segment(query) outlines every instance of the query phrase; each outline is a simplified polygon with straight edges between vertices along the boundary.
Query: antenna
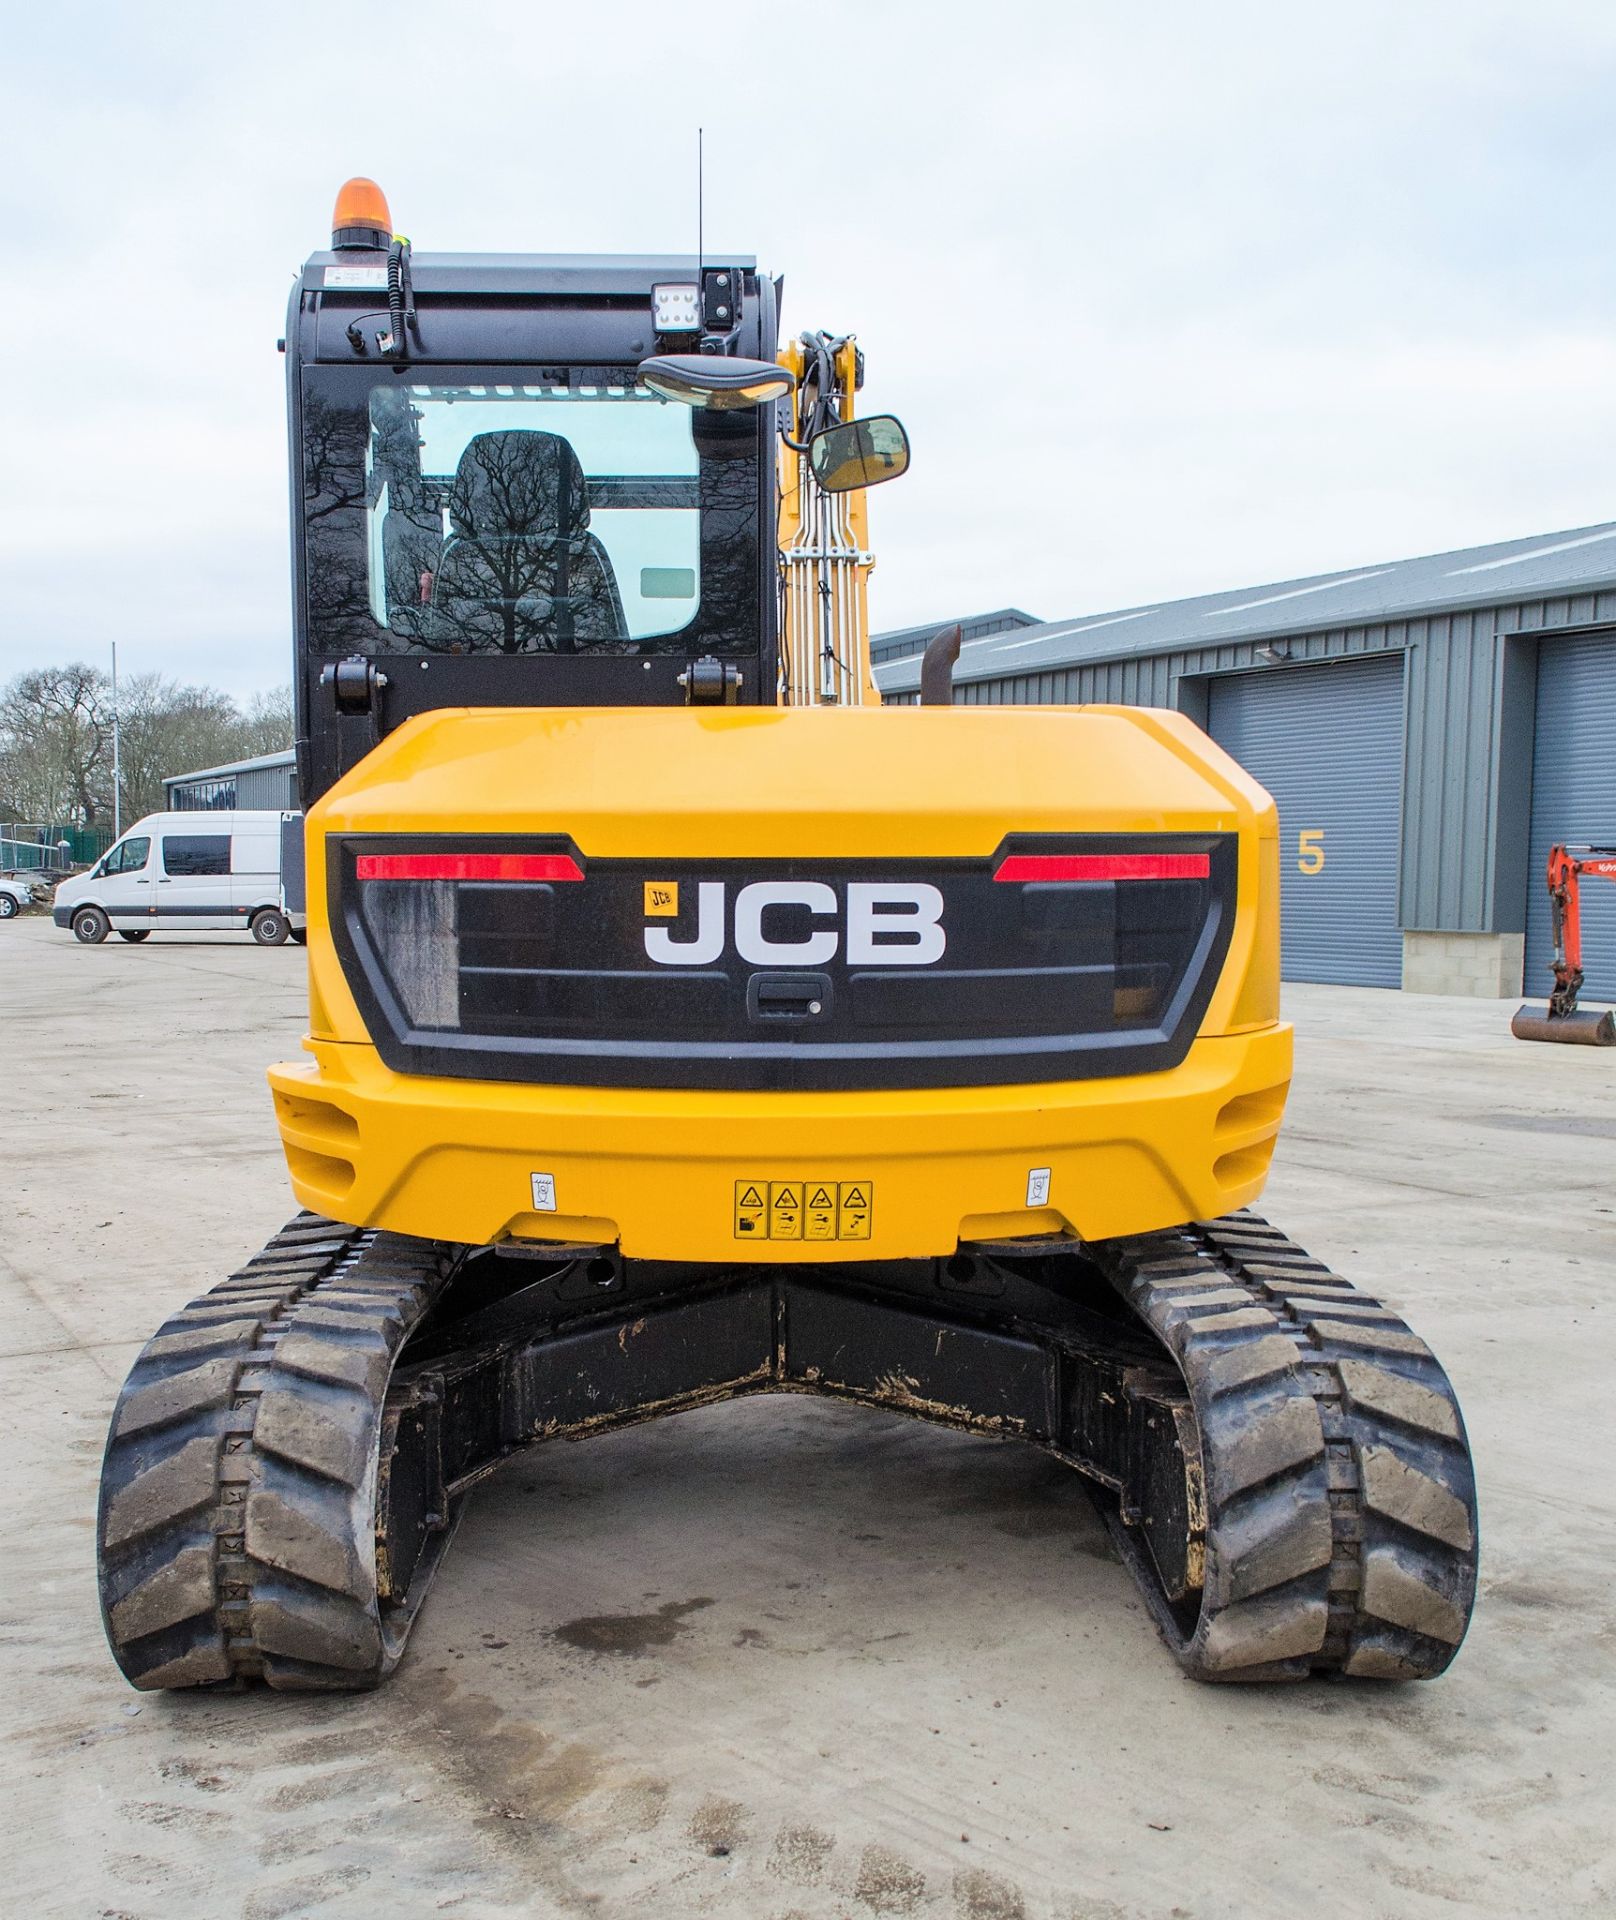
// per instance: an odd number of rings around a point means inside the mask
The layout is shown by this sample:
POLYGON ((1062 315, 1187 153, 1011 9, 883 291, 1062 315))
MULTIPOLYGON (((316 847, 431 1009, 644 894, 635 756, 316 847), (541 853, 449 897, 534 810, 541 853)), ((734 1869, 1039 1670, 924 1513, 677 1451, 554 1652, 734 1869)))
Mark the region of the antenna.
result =
POLYGON ((704 129, 698 125, 698 253, 697 257, 698 271, 698 303, 701 298, 702 277, 704 261, 704 129))

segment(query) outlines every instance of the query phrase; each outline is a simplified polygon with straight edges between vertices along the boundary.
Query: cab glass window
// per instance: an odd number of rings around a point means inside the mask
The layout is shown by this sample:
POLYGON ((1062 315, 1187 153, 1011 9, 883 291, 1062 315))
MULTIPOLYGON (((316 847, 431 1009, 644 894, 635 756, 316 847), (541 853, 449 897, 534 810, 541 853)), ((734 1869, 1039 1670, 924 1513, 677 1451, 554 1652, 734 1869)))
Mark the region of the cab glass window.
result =
POLYGON ((407 382, 349 369, 307 369, 302 403, 305 582, 310 638, 315 652, 511 656, 752 650, 760 623, 761 427, 754 413, 703 414, 639 390, 633 368, 531 370, 529 379, 491 385, 443 374, 407 382))
POLYGON ((415 386, 373 389, 367 450, 367 576, 375 623, 432 651, 561 652, 669 635, 690 623, 700 594, 698 463, 690 409, 660 401, 631 386, 415 386))
POLYGON ((147 864, 151 845, 149 836, 139 836, 126 839, 113 848, 106 856, 102 871, 105 876, 136 872, 144 869, 147 864))
POLYGON ((187 877, 224 875, 230 873, 230 841, 228 835, 169 835, 163 841, 163 867, 166 875, 187 877))

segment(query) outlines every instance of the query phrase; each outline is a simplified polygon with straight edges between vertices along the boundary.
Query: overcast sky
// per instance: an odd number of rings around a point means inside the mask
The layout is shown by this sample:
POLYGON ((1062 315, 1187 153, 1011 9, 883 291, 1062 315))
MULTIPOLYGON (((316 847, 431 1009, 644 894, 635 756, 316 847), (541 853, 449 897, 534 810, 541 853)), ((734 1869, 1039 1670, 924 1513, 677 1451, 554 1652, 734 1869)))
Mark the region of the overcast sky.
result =
POLYGON ((1368 0, 1327 8, 1268 0, 779 6, 692 11, 626 0, 224 6, 56 4, 9 11, 0 95, 5 458, 0 461, 0 675, 69 657, 106 658, 248 693, 290 677, 283 364, 275 351, 292 271, 327 239, 333 193, 349 173, 372 173, 418 249, 677 250, 694 247, 694 127, 706 124, 709 250, 750 251, 786 279, 785 326, 856 330, 870 357, 865 401, 904 417, 916 451, 910 475, 873 498, 878 629, 1014 603, 1050 619, 1616 518, 1616 9, 1605 0, 1368 0))

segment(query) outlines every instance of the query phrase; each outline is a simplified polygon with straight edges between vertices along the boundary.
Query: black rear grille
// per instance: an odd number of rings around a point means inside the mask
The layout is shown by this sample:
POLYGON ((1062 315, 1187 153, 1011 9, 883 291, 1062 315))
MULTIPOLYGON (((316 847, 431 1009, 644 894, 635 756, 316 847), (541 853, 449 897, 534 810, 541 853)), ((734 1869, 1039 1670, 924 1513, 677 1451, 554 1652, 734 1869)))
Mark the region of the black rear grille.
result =
POLYGON ((474 964, 460 968, 460 1023, 461 1031, 524 1034, 551 1031, 624 1038, 639 1033, 652 1037, 669 1031, 722 1030, 730 982, 720 973, 656 977, 640 973, 533 968, 485 967, 474 964))
POLYGON ((337 840, 330 865, 332 922, 346 973, 382 1057, 399 1072, 570 1084, 781 1089, 865 1088, 1035 1082, 1163 1070, 1184 1058, 1221 967, 1233 918, 1236 848, 1234 836, 1014 836, 988 858, 949 860, 594 860, 564 839, 434 837, 337 840), (994 879, 1013 856, 1020 871, 1079 871, 1084 878, 994 879), (1150 877, 1094 878, 1093 873, 1135 872, 1142 859, 1150 877))

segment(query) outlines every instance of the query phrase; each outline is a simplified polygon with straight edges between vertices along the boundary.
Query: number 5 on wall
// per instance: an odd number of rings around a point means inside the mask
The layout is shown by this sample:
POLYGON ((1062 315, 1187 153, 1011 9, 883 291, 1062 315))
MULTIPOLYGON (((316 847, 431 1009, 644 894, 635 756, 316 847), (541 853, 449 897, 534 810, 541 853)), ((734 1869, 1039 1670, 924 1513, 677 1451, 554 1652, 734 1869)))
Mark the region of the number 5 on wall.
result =
POLYGON ((1304 874, 1313 875, 1322 871, 1326 863, 1323 829, 1301 831, 1299 835, 1297 869, 1304 874))

